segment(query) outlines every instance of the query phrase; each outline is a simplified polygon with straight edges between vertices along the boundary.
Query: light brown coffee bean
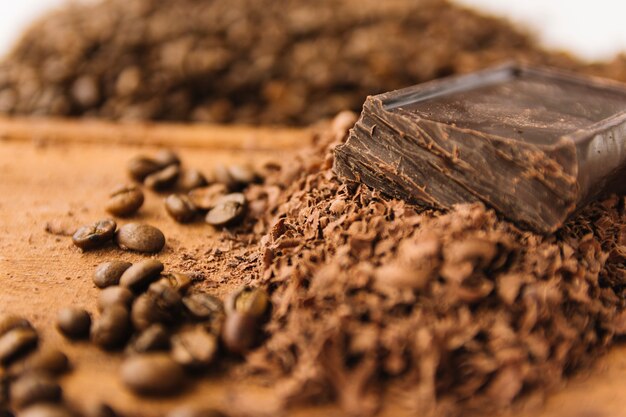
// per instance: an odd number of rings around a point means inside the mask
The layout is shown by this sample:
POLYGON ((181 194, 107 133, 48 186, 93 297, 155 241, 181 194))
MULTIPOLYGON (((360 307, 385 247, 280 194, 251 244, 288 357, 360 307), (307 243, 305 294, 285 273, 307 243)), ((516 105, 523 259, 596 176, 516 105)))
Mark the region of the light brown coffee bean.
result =
POLYGON ((20 356, 24 355, 36 347, 38 342, 38 336, 36 331, 30 327, 17 327, 0 336, 0 363, 5 364, 9 364, 20 356))
POLYGON ((180 165, 181 163, 179 156, 173 151, 169 149, 163 149, 158 151, 154 157, 153 160, 157 162, 160 166, 164 168, 173 165, 180 165))
POLYGON ((125 360, 121 367, 121 379, 126 386, 137 394, 146 395, 163 395, 174 394, 183 388, 186 380, 182 367, 173 360, 168 354, 162 353, 151 353, 147 354, 134 355, 125 360))
POLYGON ((226 417, 226 415, 221 412, 217 410, 212 409, 196 408, 188 406, 181 406, 170 411, 165 417, 226 417))
POLYGON ((105 288, 111 286, 118 285, 121 276, 128 268, 132 266, 131 262, 119 261, 108 261, 100 264, 95 270, 93 277, 93 281, 96 286, 100 288, 105 288))
POLYGON ((138 223, 130 223, 120 227, 116 237, 117 244, 123 249, 147 253, 155 253, 160 251, 165 246, 165 237, 160 230, 150 225, 138 223))
POLYGON ((159 274, 163 271, 164 266, 160 261, 153 259, 147 259, 134 264, 125 271, 123 273, 120 279, 120 285, 129 289, 136 293, 143 291, 153 282, 159 278, 159 274))
POLYGON ((60 310, 57 315, 57 328, 66 338, 75 339, 87 338, 89 335, 91 324, 91 318, 88 312, 80 308, 68 307, 60 310))
POLYGON ((190 327, 185 327, 172 337, 172 347, 171 354, 173 359, 178 363, 184 367, 193 370, 197 370, 205 368, 213 362, 217 354, 218 342, 216 336, 206 331, 203 327, 197 325, 190 327))
POLYGON ((195 189, 188 193, 189 198, 194 205, 196 207, 201 210, 209 210, 214 207, 219 199, 228 194, 228 188, 223 184, 214 184, 209 186, 195 189))
POLYGON ((191 201, 188 196, 180 194, 172 194, 165 199, 165 207, 168 214, 175 220, 180 223, 186 223, 192 220, 196 215, 198 211, 191 201))
POLYGON ((259 337, 260 329, 260 323, 258 318, 244 313, 235 312, 226 315, 222 331, 222 341, 224 345, 230 352, 238 354, 243 354, 247 352, 256 345, 259 337))
POLYGON ((72 240, 75 245, 83 250, 90 250, 99 247, 112 240, 114 236, 117 225, 115 221, 111 219, 104 219, 96 222, 90 225, 82 226, 76 231, 72 237, 72 240))
POLYGON ((131 178, 139 182, 143 182, 146 177, 151 174, 158 171, 163 168, 161 164, 154 160, 150 158, 143 156, 138 156, 131 159, 128 163, 128 171, 131 178))
POLYGON ((228 296, 225 306, 226 312, 229 313, 237 312, 250 315, 260 319, 264 317, 268 311, 270 305, 269 298, 266 292, 260 288, 250 287, 244 287, 228 296))
POLYGON ((136 213, 143 204, 144 200, 144 194, 140 188, 134 185, 124 185, 114 189, 111 193, 108 201, 105 207, 106 211, 115 216, 124 217, 130 216, 136 213))
POLYGON ((180 174, 180 170, 179 166, 175 165, 171 165, 147 176, 144 181, 144 185, 149 188, 156 191, 160 191, 168 189, 173 187, 176 183, 180 174))
POLYGON ((230 226, 240 222, 245 216, 247 202, 244 195, 240 193, 233 193, 222 197, 217 201, 215 206, 208 212, 205 218, 205 221, 213 226, 222 227, 230 226))
POLYGON ((206 186, 208 182, 206 178, 200 171, 193 169, 185 169, 181 174, 178 179, 177 188, 183 191, 188 192, 194 189, 206 186))
POLYGON ((130 308, 134 299, 134 294, 128 288, 120 286, 112 286, 106 288, 99 293, 97 304, 99 311, 105 311, 109 306, 118 305, 127 309, 131 309, 130 308))
POLYGON ((154 351, 161 351, 168 350, 170 346, 170 335, 166 328, 162 325, 157 323, 158 324, 153 324, 148 327, 139 334, 132 343, 131 350, 137 353, 144 353, 154 351))
POLYGON ((91 331, 91 340, 103 349, 110 350, 121 348, 127 341, 132 330, 129 315, 127 309, 119 305, 112 305, 103 311, 100 317, 94 321, 91 331))
POLYGON ((49 403, 60 402, 62 395, 62 391, 60 385, 50 376, 43 374, 33 373, 29 373, 20 377, 10 385, 10 393, 11 403, 15 408, 20 409, 38 403, 49 403))
POLYGON ((45 403, 40 403, 28 407, 18 413, 16 417, 75 417, 75 415, 67 408, 61 405, 45 403))
POLYGON ((178 292, 180 294, 185 294, 192 284, 192 280, 190 276, 186 274, 177 272, 171 272, 167 273, 161 274, 161 278, 155 282, 159 283, 163 283, 168 285, 178 292))
POLYGON ((33 328, 29 321, 22 317, 10 314, 4 314, 0 316, 0 336, 6 334, 7 332, 16 328, 33 328))
POLYGON ((66 372, 69 368, 69 359, 64 353, 56 349, 43 349, 33 353, 24 360, 13 364, 10 370, 11 375, 18 375, 28 373, 42 373, 54 376, 60 375, 66 372))

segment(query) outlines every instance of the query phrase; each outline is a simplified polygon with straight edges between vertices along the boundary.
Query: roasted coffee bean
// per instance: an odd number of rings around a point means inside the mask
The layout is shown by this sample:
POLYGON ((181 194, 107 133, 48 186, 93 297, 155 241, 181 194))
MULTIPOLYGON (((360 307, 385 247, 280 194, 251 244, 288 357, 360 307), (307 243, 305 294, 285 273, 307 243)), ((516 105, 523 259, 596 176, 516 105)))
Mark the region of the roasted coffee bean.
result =
POLYGON ((145 178, 149 175, 158 171, 163 168, 161 164, 154 160, 143 156, 137 156, 129 161, 128 166, 128 171, 131 178, 139 182, 143 182, 145 178))
POLYGON ((211 409, 203 409, 195 408, 187 406, 183 406, 174 409, 169 412, 165 417, 226 417, 226 415, 221 412, 217 410, 211 409))
POLYGON ((18 413, 16 417, 75 417, 73 413, 65 407, 61 405, 45 403, 40 403, 31 406, 22 410, 18 413))
POLYGON ((178 363, 188 369, 195 370, 205 368, 212 363, 216 356, 218 346, 218 342, 216 336, 206 331, 203 327, 198 325, 184 328, 172 337, 172 347, 171 354, 173 359, 178 363))
POLYGON ((180 170, 179 166, 175 165, 171 165, 147 176, 144 181, 144 185, 149 188, 153 190, 159 191, 168 189, 173 187, 176 183, 180 174, 180 170))
POLYGON ((20 377, 10 385, 10 393, 11 403, 15 408, 20 409, 38 403, 49 403, 60 402, 62 395, 62 390, 58 383, 50 376, 44 374, 34 373, 29 373, 20 377))
POLYGON ((237 312, 249 315, 260 319, 264 317, 268 310, 270 305, 269 298, 266 292, 259 288, 249 287, 245 287, 230 295, 225 306, 227 313, 237 312))
POLYGON ((228 194, 228 188, 223 184, 214 184, 209 186, 195 189, 188 193, 189 198, 196 207, 201 210, 209 210, 213 208, 219 200, 221 198, 228 194))
POLYGON ((0 336, 0 363, 7 364, 13 361, 18 357, 27 353, 37 346, 38 338, 37 332, 32 327, 17 327, 0 336))
POLYGON ((248 167, 240 165, 232 165, 228 166, 222 165, 217 165, 215 168, 215 178, 217 182, 225 185, 232 191, 238 191, 244 188, 248 185, 256 181, 257 177, 253 170, 248 167))
POLYGON ((124 271, 120 279, 120 285, 129 289, 136 293, 144 290, 153 282, 159 278, 159 274, 163 271, 164 266, 160 261, 153 259, 148 259, 139 262, 133 265, 124 271))
POLYGON ((29 321, 22 317, 10 314, 5 314, 0 316, 0 336, 1 336, 12 330, 16 328, 33 328, 29 321))
POLYGON ((170 334, 164 326, 160 324, 152 324, 138 335, 131 345, 132 351, 139 353, 144 353, 154 351, 168 350, 170 346, 170 334))
POLYGON ((88 312, 80 308, 67 307, 60 310, 57 315, 57 328, 66 338, 75 339, 87 338, 89 335, 91 324, 91 318, 88 312))
POLYGON ((97 304, 99 311, 105 311, 109 306, 117 305, 129 309, 131 306, 134 299, 134 294, 128 288, 120 286, 111 286, 101 291, 98 297, 98 302, 97 304))
POLYGON ((121 261, 108 261, 110 262, 105 262, 99 265, 94 272, 93 281, 96 286, 100 288, 105 288, 111 286, 118 285, 121 277, 124 272, 133 265, 129 262, 121 261))
POLYGON ((138 223, 131 223, 121 226, 117 234, 117 243, 122 249, 148 253, 155 253, 160 251, 165 245, 165 238, 162 232, 158 229, 150 225, 138 223))
POLYGON ((222 302, 217 298, 209 294, 197 292, 184 297, 182 301, 188 314, 194 319, 199 320, 207 320, 215 317, 224 315, 224 307, 222 302))
POLYGON ((161 278, 155 283, 163 283, 168 285, 178 292, 180 294, 185 294, 191 285, 192 284, 192 280, 190 276, 186 274, 177 272, 171 272, 169 273, 161 274, 161 278))
POLYGON ((177 185, 177 189, 188 192, 194 189, 206 186, 208 182, 206 178, 200 171, 193 169, 187 169, 182 172, 179 177, 177 185))
POLYGON ((115 221, 110 219, 104 219, 106 220, 101 220, 93 224, 80 227, 74 234, 72 238, 74 244, 83 250, 88 250, 99 247, 111 240, 114 236, 117 225, 115 221))
POLYGON ((69 368, 69 359, 64 353, 56 349, 46 349, 42 350, 39 350, 20 362, 13 364, 10 370, 12 375, 18 375, 28 373, 42 373, 54 376, 60 375, 66 372, 69 368))
POLYGON ((214 226, 228 226, 233 225, 241 221, 245 215, 246 207, 246 200, 244 195, 240 193, 233 193, 222 197, 217 201, 215 206, 208 212, 205 218, 206 222, 214 226))
POLYGON ((134 185, 126 185, 115 188, 111 193, 108 201, 105 207, 106 211, 115 216, 124 217, 130 216, 136 213, 142 205, 144 201, 144 194, 140 188, 134 185))
POLYGON ((153 159, 155 161, 163 168, 167 167, 171 165, 180 165, 181 163, 179 156, 171 150, 167 149, 164 149, 157 152, 153 159))
POLYGON ((112 305, 103 311, 100 317, 94 323, 91 330, 91 339, 94 343, 103 348, 109 350, 120 348, 127 342, 131 332, 131 325, 128 310, 120 305, 112 305))
POLYGON ((227 314, 225 320, 222 331, 222 341, 224 345, 230 352, 238 354, 243 354, 247 352, 256 345, 259 336, 260 328, 260 322, 258 318, 244 313, 235 312, 227 314))
POLYGON ((147 395, 163 395, 174 394, 184 387, 186 379, 182 367, 171 358, 168 354, 162 353, 150 353, 148 354, 134 355, 125 360, 121 367, 121 378, 124 384, 133 391, 138 394, 147 395))
POLYGON ((188 196, 180 194, 172 194, 165 199, 165 207, 168 214, 175 220, 180 223, 185 223, 191 221, 196 215, 198 210, 191 201, 188 196))
POLYGON ((150 291, 143 294, 138 297, 133 304, 131 316, 133 324, 136 329, 142 330, 148 328, 151 324, 158 323, 170 324, 175 322, 180 315, 182 308, 182 300, 179 293, 167 285, 160 286, 151 286, 150 291))

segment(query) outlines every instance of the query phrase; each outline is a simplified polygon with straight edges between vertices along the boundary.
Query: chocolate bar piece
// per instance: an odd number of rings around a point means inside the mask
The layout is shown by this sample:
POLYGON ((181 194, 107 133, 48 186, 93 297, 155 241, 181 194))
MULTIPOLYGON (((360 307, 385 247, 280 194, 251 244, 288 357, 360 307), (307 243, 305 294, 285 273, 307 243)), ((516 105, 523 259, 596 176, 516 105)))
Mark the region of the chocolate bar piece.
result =
POLYGON ((345 179, 363 182, 389 195, 413 203, 439 208, 448 208, 457 203, 481 201, 512 221, 538 232, 549 233, 558 229, 573 212, 601 194, 626 191, 626 86, 606 80, 575 75, 554 70, 511 64, 480 72, 439 80, 367 98, 360 118, 352 130, 346 143, 336 147, 334 172, 345 179))

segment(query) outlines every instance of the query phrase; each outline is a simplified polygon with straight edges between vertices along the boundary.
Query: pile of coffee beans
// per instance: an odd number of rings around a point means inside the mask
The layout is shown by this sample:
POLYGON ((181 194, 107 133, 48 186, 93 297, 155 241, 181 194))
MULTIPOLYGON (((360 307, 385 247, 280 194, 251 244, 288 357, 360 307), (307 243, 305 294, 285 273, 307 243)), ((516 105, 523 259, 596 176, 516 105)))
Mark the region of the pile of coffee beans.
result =
POLYGON ((138 223, 129 223, 124 225, 117 229, 117 223, 111 219, 104 219, 89 225, 82 226, 73 234, 72 239, 75 246, 85 251, 99 248, 114 240, 121 249, 145 253, 155 253, 161 251, 165 245, 165 236, 158 228, 146 224, 138 223))
POLYGON ((137 395, 171 395, 181 390, 190 383, 189 376, 210 369, 220 352, 242 355, 257 345, 262 337, 262 327, 269 317, 271 307, 267 293, 259 288, 245 287, 230 295, 225 304, 219 299, 205 292, 192 290, 192 280, 187 274, 176 272, 164 272, 164 265, 156 259, 148 259, 133 264, 115 260, 102 263, 94 271, 93 282, 101 290, 97 304, 100 315, 92 321, 91 315, 83 309, 68 307, 58 312, 57 329, 70 340, 90 338, 91 342, 103 349, 115 351, 124 349, 126 356, 120 372, 123 383, 137 395))
MULTIPOLYGON (((69 361, 66 355, 61 351, 52 349, 38 349, 39 336, 36 330, 29 321, 22 317, 4 314, 0 316, 0 415, 13 416, 12 411, 17 411, 19 416, 69 417, 75 414, 62 403, 63 399, 62 390, 57 378, 69 370, 69 361)), ((80 330, 84 317, 74 316, 74 310, 62 311, 60 325, 63 329, 73 335, 80 330), (75 326, 66 327, 71 321, 75 326)))

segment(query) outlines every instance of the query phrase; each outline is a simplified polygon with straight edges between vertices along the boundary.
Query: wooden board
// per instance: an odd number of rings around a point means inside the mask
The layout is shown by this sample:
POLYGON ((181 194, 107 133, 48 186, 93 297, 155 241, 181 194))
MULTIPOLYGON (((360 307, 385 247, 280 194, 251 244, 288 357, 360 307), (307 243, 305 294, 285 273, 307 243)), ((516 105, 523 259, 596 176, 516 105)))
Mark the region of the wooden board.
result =
MULTIPOLYGON (((275 415, 277 404, 272 393, 273 387, 261 387, 251 382, 229 379, 223 375, 207 375, 181 396, 146 400, 132 395, 122 387, 116 372, 123 354, 105 353, 87 343, 70 344, 59 336, 53 325, 56 310, 68 305, 82 306, 94 312, 97 291, 91 280, 93 269, 102 260, 111 258, 137 261, 142 255, 121 252, 113 247, 90 253, 82 253, 72 245, 69 237, 46 233, 46 225, 69 229, 105 216, 102 207, 109 189, 126 179, 124 168, 126 161, 135 154, 152 152, 164 144, 178 151, 186 165, 207 170, 217 162, 251 161, 256 164, 268 159, 288 157, 298 148, 310 140, 310 133, 305 130, 257 129, 239 127, 119 125, 97 122, 0 119, 0 313, 10 312, 25 315, 41 331, 43 346, 58 347, 67 352, 76 368, 62 380, 66 399, 80 409, 97 402, 106 402, 127 416, 158 416, 180 403, 213 406, 226 410, 233 409, 242 414, 275 415)), ((505 416, 511 417, 550 416, 626 416, 626 347, 615 347, 591 369, 582 372, 549 396, 546 401, 529 400, 521 402, 505 416)), ((166 264, 180 264, 181 254, 197 257, 196 267, 205 267, 209 261, 202 258, 203 251, 219 243, 211 228, 203 224, 184 226, 174 223, 164 213, 160 197, 150 193, 138 219, 162 228, 168 239, 167 248, 157 256, 166 264)), ((289 414, 300 416, 338 416, 342 413, 331 405, 292 410, 289 414)), ((404 414, 390 400, 382 415, 395 416, 404 414)), ((220 284, 215 283, 216 291, 220 291, 220 284)), ((208 274, 207 279, 218 279, 208 274)))

